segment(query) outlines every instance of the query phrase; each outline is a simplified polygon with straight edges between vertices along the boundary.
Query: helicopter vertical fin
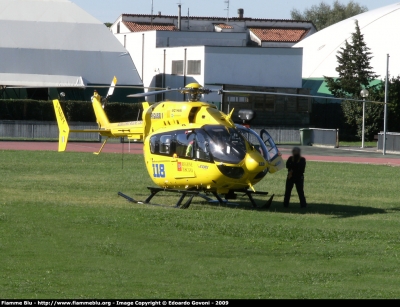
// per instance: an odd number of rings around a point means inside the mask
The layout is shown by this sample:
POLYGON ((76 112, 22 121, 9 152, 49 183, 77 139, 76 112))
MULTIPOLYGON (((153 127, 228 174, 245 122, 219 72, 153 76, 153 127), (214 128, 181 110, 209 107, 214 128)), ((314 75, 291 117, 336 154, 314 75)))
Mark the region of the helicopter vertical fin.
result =
POLYGON ((151 126, 151 121, 148 117, 146 120, 146 117, 147 113, 150 108, 150 104, 147 102, 143 102, 142 105, 143 109, 142 116, 143 123, 142 130, 142 138, 145 139, 150 132, 151 126))
POLYGON ((149 103, 148 102, 144 102, 142 103, 143 109, 143 116, 145 115, 147 111, 150 107, 149 103))
POLYGON ((59 100, 53 100, 53 104, 56 116, 58 126, 59 130, 59 142, 58 151, 61 152, 66 150, 66 148, 68 140, 70 130, 65 116, 63 112, 62 108, 59 102, 59 100))
POLYGON ((234 110, 234 108, 232 108, 232 109, 228 116, 227 117, 228 120, 230 120, 233 114, 234 110))
POLYGON ((95 94, 92 98, 92 103, 96 118, 96 120, 99 126, 99 128, 105 128, 109 126, 110 124, 109 120, 104 110, 100 101, 101 97, 97 94, 95 94))

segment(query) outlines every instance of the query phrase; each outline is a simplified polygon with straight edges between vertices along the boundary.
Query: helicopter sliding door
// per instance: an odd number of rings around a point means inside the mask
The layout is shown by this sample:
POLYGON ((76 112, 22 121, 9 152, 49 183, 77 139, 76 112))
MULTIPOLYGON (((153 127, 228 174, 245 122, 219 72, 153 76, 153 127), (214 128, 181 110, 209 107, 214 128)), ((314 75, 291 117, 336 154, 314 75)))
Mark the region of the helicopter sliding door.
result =
POLYGON ((150 139, 150 152, 153 156, 151 160, 151 164, 148 164, 149 174, 151 171, 154 180, 164 180, 172 170, 170 168, 170 162, 172 158, 173 150, 173 133, 161 133, 163 134, 153 135, 150 139))
POLYGON ((180 130, 160 133, 151 136, 149 144, 151 156, 152 154, 151 162, 153 170, 153 177, 159 179, 167 177, 167 174, 172 174, 176 179, 195 178, 198 172, 206 172, 208 169, 207 163, 213 162, 208 147, 209 140, 206 132, 200 129, 196 130, 180 130))

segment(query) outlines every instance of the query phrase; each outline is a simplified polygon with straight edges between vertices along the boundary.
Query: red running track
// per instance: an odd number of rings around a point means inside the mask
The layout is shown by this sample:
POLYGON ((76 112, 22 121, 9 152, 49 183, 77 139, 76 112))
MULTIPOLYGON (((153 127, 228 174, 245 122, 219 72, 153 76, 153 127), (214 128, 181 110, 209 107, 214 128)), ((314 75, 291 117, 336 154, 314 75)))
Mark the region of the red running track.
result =
MULTIPOLYGON (((343 156, 337 155, 331 156, 304 155, 308 161, 331 162, 347 163, 370 164, 379 165, 400 166, 400 159, 391 158, 365 157, 343 156)), ((58 143, 54 142, 11 142, 5 141, 0 143, 0 150, 15 150, 38 151, 57 151, 58 147, 58 143)), ((139 143, 131 143, 130 145, 127 143, 110 143, 105 145, 102 152, 107 153, 122 153, 122 151, 126 154, 143 154, 143 145, 139 143)), ((100 143, 88 143, 72 142, 68 144, 67 151, 78 152, 95 152, 99 150, 101 145, 100 143)), ((290 156, 284 153, 282 158, 286 159, 290 156)))
MULTIPOLYGON (((0 150, 15 150, 38 151, 58 151, 58 142, 9 142, 5 141, 0 143, 0 150)), ((107 153, 123 153, 139 154, 143 153, 143 144, 134 143, 128 144, 130 143, 107 143, 103 148, 102 152, 107 153)), ((78 152, 96 152, 101 148, 101 143, 89 142, 70 142, 67 146, 67 151, 78 152)))

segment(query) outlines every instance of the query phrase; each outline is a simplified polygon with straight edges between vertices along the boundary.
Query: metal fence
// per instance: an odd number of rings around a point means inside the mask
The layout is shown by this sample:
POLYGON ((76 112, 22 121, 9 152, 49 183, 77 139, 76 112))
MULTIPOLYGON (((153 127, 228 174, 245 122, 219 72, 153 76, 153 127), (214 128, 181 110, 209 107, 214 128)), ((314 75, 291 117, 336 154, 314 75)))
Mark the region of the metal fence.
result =
MULTIPOLYGON (((56 122, 34 121, 0 121, 0 138, 23 139, 58 139, 59 132, 58 127, 56 122)), ((96 133, 71 133, 69 139, 72 140, 77 140, 100 141, 100 136, 96 133)), ((78 123, 72 122, 69 123, 70 129, 74 129, 78 130, 83 129, 98 129, 97 123, 78 123)))
MULTIPOLYGON (((386 150, 387 152, 400 153, 400 133, 390 132, 389 131, 386 135, 386 150)), ((378 150, 382 151, 383 149, 383 139, 384 137, 382 132, 378 134, 378 150)))
POLYGON ((302 145, 322 146, 333 147, 339 147, 339 135, 337 129, 331 129, 311 128, 300 129, 302 135, 301 140, 302 145))
MULTIPOLYGON (((32 121, 0 121, 0 138, 21 139, 58 139, 59 132, 58 127, 56 122, 32 121)), ((255 126, 251 128, 259 134, 262 129, 266 129, 277 144, 301 144, 300 132, 300 128, 290 127, 265 127, 255 126)), ((336 137, 336 130, 324 129, 312 129, 316 132, 314 135, 313 143, 326 143, 333 144, 336 137)), ((101 137, 96 133, 71 133, 69 140, 77 140, 100 141, 101 137)), ((69 122, 70 129, 99 129, 96 123, 69 122)))
POLYGON ((285 127, 252 127, 250 128, 254 130, 259 134, 262 129, 266 129, 267 131, 271 136, 277 144, 300 144, 300 133, 299 128, 285 127))

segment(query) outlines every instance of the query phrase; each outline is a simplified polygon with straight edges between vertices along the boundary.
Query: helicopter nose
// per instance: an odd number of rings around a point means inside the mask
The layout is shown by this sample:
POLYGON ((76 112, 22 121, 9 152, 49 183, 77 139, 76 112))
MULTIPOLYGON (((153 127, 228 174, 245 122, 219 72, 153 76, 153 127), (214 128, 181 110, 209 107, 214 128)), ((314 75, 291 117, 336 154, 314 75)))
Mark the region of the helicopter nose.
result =
MULTIPOLYGON (((261 161, 260 157, 257 158, 259 159, 255 159, 256 157, 251 156, 253 155, 247 155, 246 158, 245 163, 246 167, 249 172, 257 172, 262 171, 265 167, 266 163, 263 162, 259 162, 259 160, 261 161)), ((262 160, 264 160, 263 158, 262 160)))

